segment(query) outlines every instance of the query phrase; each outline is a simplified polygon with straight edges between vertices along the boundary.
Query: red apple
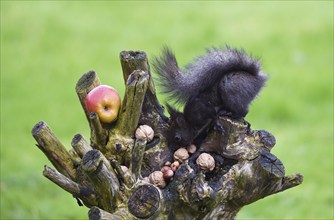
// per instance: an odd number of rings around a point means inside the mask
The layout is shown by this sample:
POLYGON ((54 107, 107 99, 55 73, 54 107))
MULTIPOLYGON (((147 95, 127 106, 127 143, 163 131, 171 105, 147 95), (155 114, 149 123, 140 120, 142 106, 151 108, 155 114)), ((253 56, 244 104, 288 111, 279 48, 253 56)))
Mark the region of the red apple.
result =
POLYGON ((121 101, 120 97, 118 93, 113 87, 105 85, 101 85, 96 87, 87 94, 86 99, 86 106, 89 113, 94 112, 96 112, 99 118, 102 123, 110 123, 116 120, 118 115, 119 110, 121 105, 121 101))

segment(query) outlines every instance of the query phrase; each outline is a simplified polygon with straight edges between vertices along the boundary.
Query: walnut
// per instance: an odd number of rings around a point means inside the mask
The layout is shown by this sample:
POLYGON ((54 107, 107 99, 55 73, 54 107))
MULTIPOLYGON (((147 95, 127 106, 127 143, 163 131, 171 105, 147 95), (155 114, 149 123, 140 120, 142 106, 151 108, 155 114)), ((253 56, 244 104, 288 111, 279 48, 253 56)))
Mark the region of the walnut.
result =
POLYGON ((149 175, 149 179, 150 183, 160 188, 165 188, 166 184, 165 180, 163 176, 163 173, 160 171, 155 171, 149 175))
POLYGON ((142 125, 140 126, 136 129, 135 136, 138 139, 142 139, 148 142, 152 141, 154 136, 154 132, 152 128, 150 126, 146 125, 142 125))
POLYGON ((196 161, 196 162, 202 170, 206 171, 207 172, 212 171, 215 167, 215 161, 213 157, 209 154, 207 153, 203 153, 201 154, 200 154, 196 161))
POLYGON ((196 152, 197 148, 194 144, 192 144, 188 146, 187 149, 188 153, 192 154, 196 152))
POLYGON ((188 159, 189 158, 189 154, 187 150, 184 148, 179 148, 178 150, 174 152, 174 160, 176 161, 180 161, 178 162, 182 163, 188 159))

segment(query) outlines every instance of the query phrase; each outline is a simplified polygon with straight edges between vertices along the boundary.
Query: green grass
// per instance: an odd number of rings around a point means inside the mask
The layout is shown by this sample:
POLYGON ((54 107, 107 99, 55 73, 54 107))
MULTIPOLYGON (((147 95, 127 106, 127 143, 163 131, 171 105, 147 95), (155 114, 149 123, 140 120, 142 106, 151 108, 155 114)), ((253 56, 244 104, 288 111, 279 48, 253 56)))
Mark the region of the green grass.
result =
POLYGON ((41 120, 46 121, 64 144, 69 148, 72 137, 77 133, 81 133, 88 138, 89 130, 74 89, 76 83, 82 74, 92 69, 96 71, 103 83, 112 85, 123 95, 124 89, 118 56, 120 51, 134 49, 145 50, 149 58, 158 53, 163 44, 169 44, 175 51, 180 65, 184 65, 195 56, 203 53, 206 47, 228 44, 243 48, 262 59, 264 71, 269 73, 270 80, 258 99, 254 102, 246 119, 251 122, 254 129, 266 129, 275 135, 278 142, 272 152, 284 162, 288 174, 299 172, 304 175, 304 183, 297 187, 266 198, 243 208, 237 219, 333 219, 333 49, 333 1, 289 1, 165 2, 102 2, 12 1, 1 1, 1 195, 0 219, 87 219, 87 208, 79 207, 72 197, 42 176, 43 165, 50 163, 37 148, 30 132, 34 124, 41 120))

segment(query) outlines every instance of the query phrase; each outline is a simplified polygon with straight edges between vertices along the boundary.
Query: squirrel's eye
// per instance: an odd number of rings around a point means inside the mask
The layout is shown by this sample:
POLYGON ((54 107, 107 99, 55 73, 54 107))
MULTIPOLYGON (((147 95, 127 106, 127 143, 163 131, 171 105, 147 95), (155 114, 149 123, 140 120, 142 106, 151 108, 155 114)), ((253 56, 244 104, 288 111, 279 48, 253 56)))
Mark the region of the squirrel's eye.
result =
POLYGON ((176 142, 180 142, 181 141, 181 137, 178 135, 177 134, 174 138, 174 139, 176 142))

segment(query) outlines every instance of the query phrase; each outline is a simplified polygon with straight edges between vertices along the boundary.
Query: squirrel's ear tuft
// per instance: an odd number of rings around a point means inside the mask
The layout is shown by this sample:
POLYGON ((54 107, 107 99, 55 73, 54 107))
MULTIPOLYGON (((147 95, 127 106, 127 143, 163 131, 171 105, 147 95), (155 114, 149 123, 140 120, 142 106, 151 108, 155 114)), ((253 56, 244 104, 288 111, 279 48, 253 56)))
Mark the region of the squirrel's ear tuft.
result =
POLYGON ((166 104, 167 109, 170 115, 170 121, 172 121, 176 122, 177 126, 181 127, 185 127, 186 125, 186 123, 183 113, 182 113, 178 111, 173 107, 168 104, 166 104))
POLYGON ((176 117, 177 116, 179 112, 174 108, 170 105, 168 104, 166 104, 166 105, 168 112, 169 113, 171 118, 176 117))

